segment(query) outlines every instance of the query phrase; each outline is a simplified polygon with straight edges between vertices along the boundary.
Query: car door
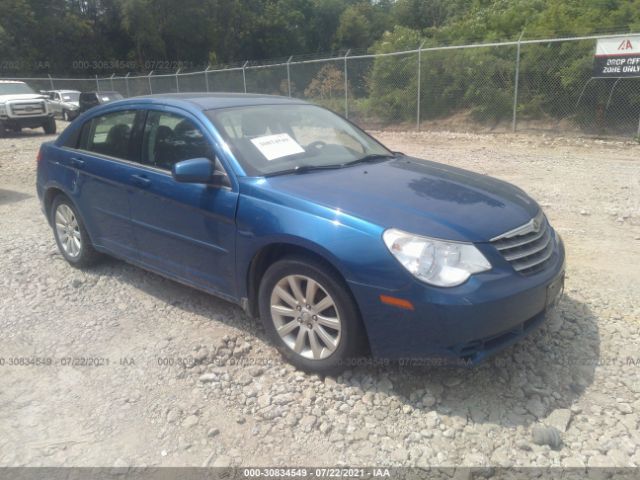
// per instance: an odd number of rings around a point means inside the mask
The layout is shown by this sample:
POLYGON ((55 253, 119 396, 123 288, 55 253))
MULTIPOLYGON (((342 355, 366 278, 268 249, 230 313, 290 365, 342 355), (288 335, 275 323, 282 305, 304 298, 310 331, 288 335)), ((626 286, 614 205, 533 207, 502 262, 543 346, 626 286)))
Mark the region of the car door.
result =
POLYGON ((67 156, 67 163, 78 172, 77 188, 79 207, 94 243, 115 255, 127 259, 136 259, 135 241, 130 216, 130 185, 134 162, 139 161, 141 135, 145 110, 123 109, 96 116, 87 121, 82 127, 77 147, 67 156))
POLYGON ((206 157, 216 164, 218 169, 224 169, 218 157, 211 137, 196 118, 179 110, 149 110, 144 128, 142 154, 144 164, 132 178, 134 190, 131 200, 131 216, 141 262, 148 267, 191 284, 225 295, 235 296, 234 268, 235 264, 235 215, 238 198, 238 192, 231 187, 189 183, 180 183, 174 180, 171 174, 172 165, 183 160, 206 157))

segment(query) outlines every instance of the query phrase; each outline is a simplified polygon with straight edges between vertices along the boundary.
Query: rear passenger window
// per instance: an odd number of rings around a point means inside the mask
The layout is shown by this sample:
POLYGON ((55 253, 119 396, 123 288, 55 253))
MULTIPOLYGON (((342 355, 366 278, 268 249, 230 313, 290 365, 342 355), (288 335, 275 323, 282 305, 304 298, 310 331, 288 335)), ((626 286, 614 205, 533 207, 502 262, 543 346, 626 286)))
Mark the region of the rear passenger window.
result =
POLYGON ((213 161, 215 156, 209 143, 200 129, 190 120, 178 115, 164 112, 150 111, 147 117, 144 136, 143 155, 144 162, 162 169, 171 170, 174 164, 183 160, 198 158, 208 158, 213 161))
POLYGON ((82 135, 83 137, 82 142, 84 149, 90 151, 117 158, 130 160, 134 160, 132 150, 132 136, 136 115, 136 111, 120 111, 106 114, 95 118, 87 125, 83 129, 82 135))

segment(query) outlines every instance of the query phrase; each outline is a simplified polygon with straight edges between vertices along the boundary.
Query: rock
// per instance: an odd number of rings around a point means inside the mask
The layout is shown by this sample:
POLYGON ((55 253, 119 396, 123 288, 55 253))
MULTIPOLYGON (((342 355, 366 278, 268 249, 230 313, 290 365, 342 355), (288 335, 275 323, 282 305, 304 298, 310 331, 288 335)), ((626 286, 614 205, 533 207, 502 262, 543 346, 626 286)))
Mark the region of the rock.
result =
POLYGON ((443 382, 443 384, 447 387, 454 387, 459 385, 462 383, 462 379, 458 376, 448 376, 443 382))
POLYGON ((196 351, 194 355, 194 359, 198 362, 202 362, 203 361, 207 358, 209 354, 209 350, 205 347, 201 347, 196 351))
POLYGON ((550 427, 554 427, 561 432, 566 432, 568 426, 570 422, 572 415, 570 409, 556 409, 544 420, 544 424, 550 427))
POLYGON ((393 390, 393 385, 391 381, 391 380, 386 377, 384 377, 378 381, 377 386, 380 391, 385 392, 392 392, 393 390))
POLYGON ((532 432, 532 439, 535 444, 540 445, 547 445, 554 449, 558 449, 562 443, 562 439, 560 431, 554 427, 538 425, 533 427, 532 432))
POLYGON ((213 373, 207 373, 205 374, 204 374, 199 377, 199 381, 203 383, 208 383, 212 382, 217 381, 218 377, 218 375, 213 373))
POLYGON ((184 421, 182 422, 182 426, 186 428, 190 428, 198 424, 199 420, 199 418, 195 415, 191 415, 187 417, 186 417, 184 421))
POLYGON ((337 382, 335 378, 333 377, 327 376, 324 381, 324 385, 328 387, 332 387, 336 386, 337 382))
POLYGON ((620 412, 624 414, 631 414, 633 413, 633 409, 629 403, 619 403, 618 402, 617 407, 620 412))
POLYGON ((567 468, 583 468, 586 466, 582 458, 575 456, 570 456, 563 459, 562 459, 561 463, 562 467, 567 468))
POLYGON ((303 431, 308 433, 312 430, 317 420, 315 416, 311 415, 305 415, 299 422, 299 424, 302 430, 303 431))
POLYGON ((492 464, 495 464, 499 466, 507 466, 512 463, 509 457, 509 449, 506 447, 500 447, 493 452, 491 456, 491 460, 492 464))
POLYGON ((427 408, 431 408, 432 407, 437 403, 437 399, 432 395, 429 392, 422 397, 421 401, 423 406, 427 408))
POLYGON ((515 442, 516 447, 521 450, 526 451, 531 451, 531 447, 529 443, 525 440, 520 439, 515 442))
POLYGON ((246 419, 242 416, 238 416, 236 419, 236 422, 241 425, 245 423, 246 423, 246 419))
POLYGON ((220 431, 218 428, 212 428, 207 432, 207 436, 211 438, 216 437, 218 434, 219 436, 220 431))
POLYGON ((248 373, 249 372, 243 371, 235 378, 236 382, 243 386, 247 386, 253 382, 253 377, 248 373))
POLYGON ((545 409, 544 405, 537 397, 533 397, 526 402, 525 408, 532 414, 537 418, 542 418, 545 413, 545 409))
POLYGON ((181 413, 179 409, 175 408, 172 408, 167 414, 166 418, 168 423, 175 423, 179 418, 181 413))

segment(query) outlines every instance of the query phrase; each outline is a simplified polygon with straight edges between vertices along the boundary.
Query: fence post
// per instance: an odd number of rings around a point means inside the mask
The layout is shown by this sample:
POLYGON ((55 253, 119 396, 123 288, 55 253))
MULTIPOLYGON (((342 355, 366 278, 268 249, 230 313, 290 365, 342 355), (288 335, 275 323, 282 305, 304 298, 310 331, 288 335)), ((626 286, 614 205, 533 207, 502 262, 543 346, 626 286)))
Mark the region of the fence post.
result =
POLYGON ((245 71, 247 63, 248 65, 248 60, 243 64, 242 69, 242 70, 244 89, 244 93, 247 93, 246 76, 245 71))
POLYGON ((208 77, 208 73, 207 73, 210 67, 208 64, 204 72, 206 93, 207 92, 209 92, 209 86, 208 77))
POLYGON ((114 88, 113 79, 115 75, 115 73, 112 73, 111 77, 110 75, 110 83, 111 89, 112 91, 116 90, 114 88))
POLYGON ((639 117, 638 125, 637 136, 639 140, 640 138, 640 115, 639 117))
POLYGON ((181 69, 182 68, 178 68, 178 69, 175 74, 176 88, 178 94, 180 91, 179 87, 179 83, 178 76, 181 69))
POLYGON ((130 93, 129 80, 130 72, 128 72, 125 77, 125 82, 127 98, 131 97, 130 93))
POLYGON ((148 75, 148 82, 150 93, 151 94, 153 94, 151 80, 151 76, 153 72, 153 69, 148 75))
POLYGON ((348 49, 344 57, 344 79, 345 101, 345 118, 349 119, 348 118, 348 79, 347 62, 347 58, 350 52, 350 49, 348 49))
POLYGON ((50 82, 51 90, 55 90, 54 85, 53 79, 52 78, 50 74, 48 74, 48 77, 50 82))
POLYGON ((290 63, 293 57, 294 56, 290 56, 286 63, 287 73, 287 74, 288 96, 291 97, 291 89, 290 70, 290 63))
POLYGON ((97 74, 95 76, 96 84, 96 88, 99 93, 100 91, 100 86, 97 74))
POLYGON ((520 35, 517 44, 516 67, 515 71, 514 88, 514 99, 513 103, 512 124, 512 132, 516 132, 517 112, 518 93, 519 81, 520 54, 521 52, 521 41, 524 34, 524 29, 520 35))
POLYGON ((425 41, 422 41, 418 49, 418 59, 417 82, 417 94, 416 117, 416 130, 419 131, 420 129, 420 114, 421 92, 421 50, 424 45, 425 41))

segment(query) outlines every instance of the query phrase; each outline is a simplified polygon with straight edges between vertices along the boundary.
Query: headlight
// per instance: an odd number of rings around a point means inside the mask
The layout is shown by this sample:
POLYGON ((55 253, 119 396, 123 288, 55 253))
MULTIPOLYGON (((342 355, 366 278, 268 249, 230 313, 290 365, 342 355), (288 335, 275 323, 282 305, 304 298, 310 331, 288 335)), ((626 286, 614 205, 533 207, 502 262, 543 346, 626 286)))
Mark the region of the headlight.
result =
POLYGON ((411 234, 395 229, 387 229, 383 235, 383 240, 390 251, 403 266, 418 279, 432 285, 443 287, 451 287, 459 285, 466 281, 472 274, 489 270, 492 266, 479 250, 472 244, 467 243, 449 242, 411 234))

